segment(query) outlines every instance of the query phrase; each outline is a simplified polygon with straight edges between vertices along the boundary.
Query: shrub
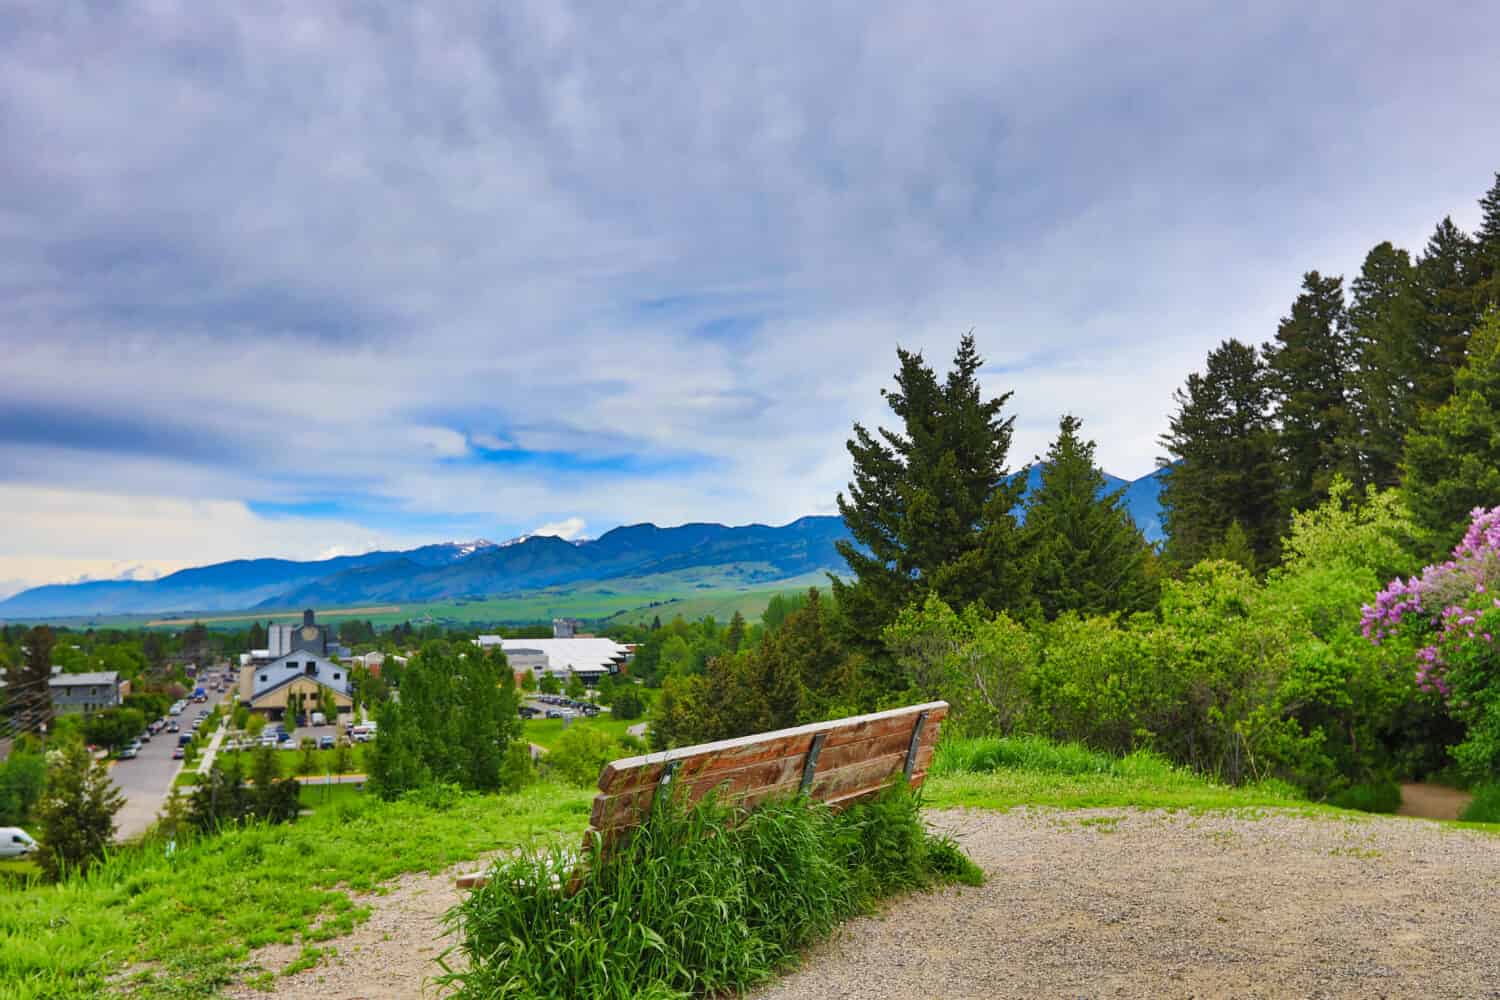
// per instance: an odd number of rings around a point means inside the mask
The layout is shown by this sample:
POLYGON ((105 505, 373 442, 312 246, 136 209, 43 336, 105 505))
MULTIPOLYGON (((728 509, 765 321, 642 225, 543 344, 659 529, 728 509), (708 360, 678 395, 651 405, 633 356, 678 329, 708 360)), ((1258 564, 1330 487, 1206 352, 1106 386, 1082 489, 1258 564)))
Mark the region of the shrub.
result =
POLYGON ((582 787, 594 786, 603 766, 611 760, 629 755, 617 741, 603 730, 584 726, 573 726, 562 733, 552 751, 544 759, 547 770, 568 783, 582 787))
POLYGON ((1475 822, 1500 823, 1500 782, 1479 786, 1475 791, 1473 800, 1461 815, 1460 820, 1475 822))
POLYGON ((114 816, 124 804, 124 796, 112 782, 105 767, 94 760, 83 746, 75 744, 50 756, 46 790, 35 811, 40 831, 38 864, 50 879, 59 879, 71 871, 83 872, 105 856, 114 833, 114 816))
POLYGON ((797 957, 800 949, 847 917, 869 909, 880 896, 945 880, 977 884, 983 875, 951 842, 932 837, 921 825, 916 798, 899 785, 872 802, 839 813, 801 798, 768 803, 747 814, 708 798, 687 810, 665 801, 642 828, 605 859, 594 849, 572 892, 561 889, 574 879, 580 859, 562 850, 506 858, 492 870, 489 882, 448 915, 461 929, 471 968, 444 976, 443 983, 461 986, 460 996, 494 998, 571 995, 608 998, 710 995, 743 990, 797 957))
POLYGON ((1352 785, 1338 792, 1329 798, 1330 804, 1343 808, 1373 813, 1393 814, 1399 809, 1401 802, 1401 791, 1399 785, 1394 781, 1388 779, 1352 785))

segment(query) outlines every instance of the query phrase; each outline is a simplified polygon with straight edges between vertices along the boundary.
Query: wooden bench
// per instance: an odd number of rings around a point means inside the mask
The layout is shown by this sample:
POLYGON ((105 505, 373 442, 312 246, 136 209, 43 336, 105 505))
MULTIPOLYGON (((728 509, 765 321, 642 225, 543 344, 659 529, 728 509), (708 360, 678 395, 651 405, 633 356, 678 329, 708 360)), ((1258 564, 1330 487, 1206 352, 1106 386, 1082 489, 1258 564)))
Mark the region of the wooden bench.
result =
MULTIPOLYGON (((941 725, 950 706, 940 701, 617 760, 603 767, 584 843, 586 851, 597 837, 606 849, 647 818, 657 797, 675 793, 681 801, 694 802, 716 789, 723 801, 747 808, 771 798, 802 793, 838 809, 878 793, 899 774, 913 790, 924 782, 941 725)), ((483 875, 460 876, 459 888, 473 888, 485 883, 483 875)))

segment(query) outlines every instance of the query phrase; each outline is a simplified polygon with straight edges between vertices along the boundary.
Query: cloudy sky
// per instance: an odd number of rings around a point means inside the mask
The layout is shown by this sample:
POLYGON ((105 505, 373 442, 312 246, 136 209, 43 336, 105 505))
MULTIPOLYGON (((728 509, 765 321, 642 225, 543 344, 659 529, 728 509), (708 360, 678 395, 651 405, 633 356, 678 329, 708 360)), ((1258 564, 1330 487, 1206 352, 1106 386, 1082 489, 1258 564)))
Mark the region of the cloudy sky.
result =
POLYGON ((772 522, 828 511, 849 473, 843 442, 853 421, 878 422, 898 343, 944 363, 964 330, 977 333, 990 391, 1014 390, 1018 465, 1043 449, 1061 411, 1082 416, 1107 470, 1131 478, 1152 470, 1172 391, 1221 338, 1267 339, 1308 267, 1349 274, 1372 243, 1389 238, 1415 249, 1445 213, 1468 228, 1500 162, 1500 64, 1489 3, 1199 5, 920 3, 571 3, 0 2, 0 594, 45 581, 137 575, 243 555, 295 557, 531 531, 596 535, 621 522, 772 522))

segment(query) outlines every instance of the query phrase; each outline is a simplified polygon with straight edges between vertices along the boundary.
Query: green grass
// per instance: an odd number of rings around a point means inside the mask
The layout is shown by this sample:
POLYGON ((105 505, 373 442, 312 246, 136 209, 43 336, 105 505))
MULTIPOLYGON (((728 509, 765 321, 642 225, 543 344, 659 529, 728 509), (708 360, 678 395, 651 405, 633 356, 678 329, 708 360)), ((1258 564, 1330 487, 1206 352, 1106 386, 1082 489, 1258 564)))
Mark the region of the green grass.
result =
POLYGON ((300 789, 300 801, 304 807, 314 810, 333 807, 343 803, 360 801, 366 794, 360 786, 352 784, 320 784, 306 783, 300 789))
MULTIPOLYGON (((554 749, 564 730, 562 719, 554 719, 536 718, 523 723, 522 738, 550 750, 554 749)), ((629 728, 645 720, 618 720, 605 713, 593 719, 579 718, 573 719, 569 726, 603 730, 614 738, 621 739, 629 728)))
POLYGON ((1400 787, 1395 781, 1385 780, 1354 785, 1342 790, 1330 797, 1329 803, 1341 808, 1373 813, 1395 814, 1401 806, 1402 796, 1400 787))
POLYGON ((34 885, 26 890, 0 880, 0 995, 9 1000, 77 1000, 102 996, 122 969, 132 969, 128 986, 141 998, 207 996, 232 978, 252 949, 274 942, 314 945, 350 930, 368 915, 349 898, 407 871, 433 872, 498 848, 574 837, 586 824, 590 793, 541 783, 515 795, 499 797, 458 796, 446 810, 349 796, 289 826, 241 828, 178 848, 169 858, 160 843, 122 849, 87 875, 58 885, 34 885))
POLYGON ((875 801, 839 813, 801 798, 768 803, 746 816, 709 800, 683 811, 670 802, 658 806, 649 821, 607 859, 594 853, 580 872, 577 859, 562 851, 505 858, 449 918, 461 927, 470 970, 449 977, 465 1000, 567 996, 602 998, 717 996, 738 993, 795 961, 803 948, 849 917, 869 910, 883 897, 941 882, 982 883, 982 873, 950 842, 926 833, 915 798, 899 785, 875 801), (576 877, 575 892, 556 891, 576 877))
POLYGON ((938 746, 924 791, 925 804, 933 808, 966 807, 1002 810, 1029 805, 1077 808, 1141 807, 1146 808, 1225 809, 1268 807, 1314 809, 1291 785, 1276 781, 1240 786, 1221 785, 1155 755, 1139 752, 1121 758, 1089 750, 1076 744, 1057 744, 1034 736, 979 739, 946 739, 938 746))
MULTIPOLYGON (((299 768, 305 754, 303 750, 288 751, 277 748, 274 753, 281 776, 291 776, 300 774, 299 768)), ((313 750, 315 768, 310 774, 320 776, 326 773, 335 773, 333 769, 337 750, 313 750)), ((253 757, 253 750, 238 750, 217 754, 216 760, 228 764, 231 758, 238 756, 242 766, 248 773, 253 757)), ((352 769, 346 773, 355 774, 365 773, 364 755, 369 744, 355 744, 352 748, 352 769)), ((298 740, 294 732, 293 739, 298 740)))
MULTIPOLYGON (((804 591, 810 586, 827 587, 827 577, 821 573, 778 579, 769 565, 747 563, 664 574, 616 579, 574 587, 558 587, 490 597, 426 602, 354 602, 361 606, 398 608, 392 612, 344 615, 319 611, 319 620, 335 626, 347 618, 372 621, 377 627, 429 620, 451 627, 464 627, 549 622, 555 617, 574 617, 590 621, 650 622, 655 615, 666 621, 679 614, 690 621, 709 613, 723 621, 738 610, 748 619, 757 620, 774 594, 804 591)), ((246 629, 251 619, 285 622, 300 621, 301 609, 176 613, 170 616, 127 614, 36 619, 53 625, 81 628, 141 628, 152 622, 165 622, 151 627, 175 630, 197 619, 212 629, 246 629)))

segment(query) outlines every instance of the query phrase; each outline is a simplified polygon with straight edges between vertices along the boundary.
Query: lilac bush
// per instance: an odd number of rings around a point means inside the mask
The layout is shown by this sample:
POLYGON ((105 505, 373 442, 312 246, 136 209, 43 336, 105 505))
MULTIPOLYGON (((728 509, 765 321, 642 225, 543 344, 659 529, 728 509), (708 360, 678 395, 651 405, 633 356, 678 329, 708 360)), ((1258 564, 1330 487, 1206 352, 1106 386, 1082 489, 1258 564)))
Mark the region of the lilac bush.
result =
POLYGON ((1472 772, 1483 772, 1500 762, 1500 652, 1494 640, 1500 633, 1500 507, 1474 509, 1468 530, 1447 561, 1428 566, 1418 575, 1406 580, 1397 577, 1363 609, 1362 630, 1373 644, 1399 634, 1417 639, 1415 674, 1419 689, 1441 699, 1453 716, 1469 725, 1468 739, 1455 750, 1455 757, 1472 772))

